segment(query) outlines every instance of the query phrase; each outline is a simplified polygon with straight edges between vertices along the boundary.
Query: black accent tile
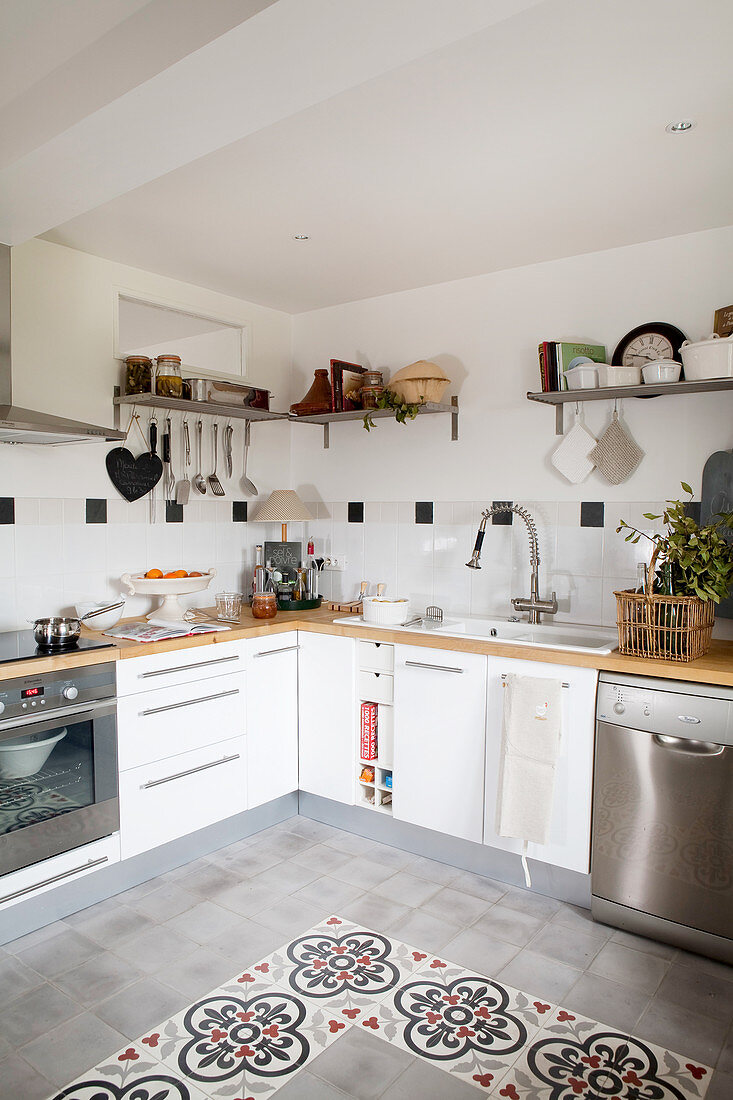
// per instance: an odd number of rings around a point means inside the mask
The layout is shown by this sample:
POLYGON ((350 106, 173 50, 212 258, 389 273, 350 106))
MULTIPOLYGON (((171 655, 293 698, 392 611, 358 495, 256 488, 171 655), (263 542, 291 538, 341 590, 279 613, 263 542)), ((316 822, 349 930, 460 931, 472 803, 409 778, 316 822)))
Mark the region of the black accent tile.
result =
POLYGON ((688 518, 692 518, 696 524, 700 525, 701 513, 701 502, 695 500, 685 503, 685 513, 688 518))
POLYGON ((184 514, 183 505, 179 504, 174 501, 166 500, 166 523, 183 523, 184 514))
POLYGON ((348 502, 347 508, 348 510, 347 518, 349 523, 364 523, 364 506, 363 502, 348 502))
MULTIPOLYGON (((492 525, 512 525, 513 521, 513 513, 508 511, 495 514, 491 518, 492 525)), ((513 505, 513 501, 492 501, 492 508, 502 504, 513 505)))
POLYGON ((0 524, 4 525, 9 524, 13 524, 15 521, 14 504, 14 497, 0 497, 0 524))
POLYGON ((603 502, 581 502, 580 513, 580 527, 604 527, 604 522, 605 506, 603 502))
POLYGON ((232 501, 232 522, 247 522, 248 518, 248 501, 232 501))
POLYGON ((107 499, 86 498, 86 524, 94 524, 107 523, 107 499))
POLYGON ((433 502, 415 502, 415 524, 433 524, 433 518, 434 506, 433 502))

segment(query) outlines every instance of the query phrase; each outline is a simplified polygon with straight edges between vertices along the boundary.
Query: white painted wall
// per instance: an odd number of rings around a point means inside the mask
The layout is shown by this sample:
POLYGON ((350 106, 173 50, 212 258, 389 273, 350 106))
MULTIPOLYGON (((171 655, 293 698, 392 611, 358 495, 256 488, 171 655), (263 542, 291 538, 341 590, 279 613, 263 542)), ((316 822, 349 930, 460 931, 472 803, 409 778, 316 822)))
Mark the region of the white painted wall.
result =
MULTIPOLYGON (((525 391, 538 389, 537 343, 544 339, 582 339, 605 343, 610 353, 626 331, 647 320, 664 320, 677 325, 694 340, 711 331, 713 310, 730 302, 733 283, 733 228, 725 228, 510 270, 298 315, 294 319, 294 393, 304 395, 317 367, 327 367, 332 356, 391 372, 419 358, 435 359, 448 373, 461 402, 460 442, 451 444, 449 417, 424 417, 404 427, 383 419, 369 436, 357 422, 331 427, 331 450, 323 451, 321 429, 309 425, 292 426, 292 483, 305 499, 387 501, 408 500, 463 501, 484 499, 643 501, 678 495, 680 479, 689 481, 698 495, 703 463, 712 450, 733 447, 733 394, 623 402, 622 417, 647 456, 633 477, 621 486, 611 487, 595 471, 582 486, 570 486, 547 461, 559 441, 554 434, 554 409, 525 401, 525 391)), ((604 402, 585 406, 587 425, 598 435, 610 418, 611 406, 604 402)))

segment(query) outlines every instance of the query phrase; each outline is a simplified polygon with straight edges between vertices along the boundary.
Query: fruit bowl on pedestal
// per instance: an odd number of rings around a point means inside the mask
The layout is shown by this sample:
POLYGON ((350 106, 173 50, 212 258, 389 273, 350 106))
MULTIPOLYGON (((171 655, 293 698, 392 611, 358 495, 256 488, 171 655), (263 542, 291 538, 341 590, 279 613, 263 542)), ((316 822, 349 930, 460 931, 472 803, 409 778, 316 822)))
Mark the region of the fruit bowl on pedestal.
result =
POLYGON ((144 573, 122 575, 121 581, 129 590, 130 595, 140 594, 161 597, 161 602, 158 608, 146 615, 147 619, 162 619, 172 621, 179 621, 183 619, 185 609, 179 603, 178 596, 190 594, 206 589, 216 574, 216 569, 210 567, 208 571, 197 576, 148 578, 144 573))

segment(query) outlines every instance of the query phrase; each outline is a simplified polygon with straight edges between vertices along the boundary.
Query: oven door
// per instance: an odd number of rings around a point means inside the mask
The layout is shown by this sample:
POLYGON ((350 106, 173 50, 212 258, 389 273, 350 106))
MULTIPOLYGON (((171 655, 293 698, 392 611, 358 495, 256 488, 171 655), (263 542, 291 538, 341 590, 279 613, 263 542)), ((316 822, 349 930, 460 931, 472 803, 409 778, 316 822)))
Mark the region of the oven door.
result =
POLYGON ((119 829, 116 703, 106 701, 65 708, 63 713, 39 719, 35 715, 0 723, 0 876, 109 835, 119 829))

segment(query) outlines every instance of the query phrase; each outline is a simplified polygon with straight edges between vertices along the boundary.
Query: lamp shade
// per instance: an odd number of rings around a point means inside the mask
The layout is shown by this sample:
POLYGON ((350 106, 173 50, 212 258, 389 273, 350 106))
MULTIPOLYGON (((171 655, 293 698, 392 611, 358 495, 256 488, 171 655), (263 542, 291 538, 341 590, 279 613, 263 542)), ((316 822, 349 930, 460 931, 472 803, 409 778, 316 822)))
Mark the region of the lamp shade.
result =
POLYGON ((301 521, 311 520, 315 518, 304 505, 294 490, 273 490, 268 498, 251 518, 252 522, 274 522, 282 524, 301 521))

